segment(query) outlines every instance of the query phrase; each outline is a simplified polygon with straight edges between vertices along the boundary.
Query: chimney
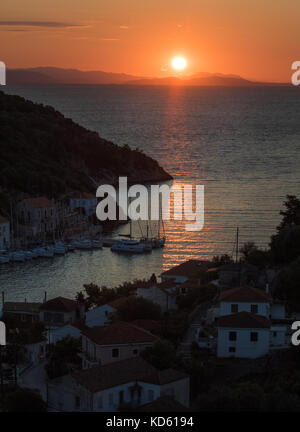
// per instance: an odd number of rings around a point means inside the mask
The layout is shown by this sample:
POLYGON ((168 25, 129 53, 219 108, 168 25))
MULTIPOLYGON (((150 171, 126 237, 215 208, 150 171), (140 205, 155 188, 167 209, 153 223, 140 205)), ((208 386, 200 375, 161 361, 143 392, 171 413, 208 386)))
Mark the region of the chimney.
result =
POLYGON ((44 296, 44 303, 46 303, 47 299, 47 291, 45 291, 44 296))
POLYGON ((269 283, 266 283, 266 293, 269 293, 270 289, 269 291, 269 283))

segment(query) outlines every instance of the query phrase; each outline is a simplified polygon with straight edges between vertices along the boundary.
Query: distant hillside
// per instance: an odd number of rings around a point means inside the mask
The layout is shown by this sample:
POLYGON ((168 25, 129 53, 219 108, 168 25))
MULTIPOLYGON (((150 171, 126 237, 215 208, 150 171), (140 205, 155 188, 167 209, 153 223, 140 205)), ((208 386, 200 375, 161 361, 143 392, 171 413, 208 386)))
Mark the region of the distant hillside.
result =
POLYGON ((131 82, 127 83, 131 85, 150 86, 154 85, 159 86, 215 86, 240 87, 267 86, 278 85, 286 85, 284 84, 280 84, 257 82, 251 81, 235 75, 214 74, 204 73, 200 73, 198 74, 192 75, 186 78, 180 77, 152 78, 147 78, 129 81, 131 82))
POLYGON ((172 178, 154 160, 138 150, 131 150, 128 146, 120 147, 99 137, 96 132, 92 132, 66 118, 60 113, 51 107, 33 103, 18 96, 9 96, 0 91, 0 210, 7 214, 10 197, 15 200, 24 195, 56 197, 71 191, 89 191, 94 193, 100 182, 113 183, 117 181, 119 176, 127 176, 130 182, 164 181, 172 178))
POLYGON ((283 85, 287 84, 280 84, 257 82, 248 80, 236 75, 228 75, 217 73, 210 73, 202 72, 186 77, 172 77, 158 78, 152 77, 148 78, 142 77, 137 77, 132 75, 115 73, 111 73, 100 71, 82 71, 74 69, 64 69, 53 67, 38 67, 29 69, 15 69, 7 71, 7 84, 100 84, 150 85, 185 86, 228 86, 233 87, 256 86, 283 85))
POLYGON ((102 72, 104 71, 83 71, 72 69, 64 69, 52 67, 37 67, 39 68, 23 69, 13 69, 7 71, 7 84, 47 84, 51 83, 58 84, 122 84, 134 79, 137 79, 137 77, 125 74, 102 72))

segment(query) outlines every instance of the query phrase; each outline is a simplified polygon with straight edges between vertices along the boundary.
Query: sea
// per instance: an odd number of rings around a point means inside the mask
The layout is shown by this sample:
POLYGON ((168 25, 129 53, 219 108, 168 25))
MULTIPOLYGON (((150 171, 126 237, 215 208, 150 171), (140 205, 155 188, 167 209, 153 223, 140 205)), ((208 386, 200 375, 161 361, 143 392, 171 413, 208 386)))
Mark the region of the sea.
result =
MULTIPOLYGON (((107 85, 29 85, 25 86, 5 86, 4 91, 9 94, 17 94, 36 102, 52 106, 74 121, 91 130, 98 132, 100 136, 121 146, 127 144, 132 148, 138 148, 159 162, 162 167, 173 176, 175 185, 204 185, 204 228, 197 232, 186 232, 184 221, 165 221, 164 227, 167 240, 165 248, 143 255, 122 255, 114 253, 108 248, 95 251, 79 251, 49 260, 43 259, 0 266, 0 291, 4 291, 6 300, 42 301, 46 291, 48 298, 56 296, 74 297, 88 282, 113 288, 125 281, 147 278, 153 273, 159 276, 161 272, 188 259, 209 259, 216 255, 235 253, 236 232, 239 227, 239 244, 252 241, 262 248, 266 248, 281 218, 279 213, 287 194, 300 195, 300 89, 295 87, 254 87, 250 88, 206 87, 146 87, 107 85)), ((130 232, 127 225, 114 232, 109 236, 130 232)), ((145 232, 146 226, 134 226, 135 233, 145 232)), ((158 228, 157 224, 151 228, 155 233, 158 228)))

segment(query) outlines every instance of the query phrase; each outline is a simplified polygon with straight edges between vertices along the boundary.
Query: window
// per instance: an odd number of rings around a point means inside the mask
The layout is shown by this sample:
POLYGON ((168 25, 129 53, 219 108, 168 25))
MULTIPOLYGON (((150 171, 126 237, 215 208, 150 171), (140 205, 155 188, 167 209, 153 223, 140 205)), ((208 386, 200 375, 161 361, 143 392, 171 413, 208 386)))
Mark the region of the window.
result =
POLYGON ((233 331, 230 331, 229 334, 229 340, 232 341, 236 341, 237 339, 237 333, 233 331))
POLYGON ((133 355, 136 356, 138 355, 138 349, 134 349, 133 351, 133 355))
POLYGON ((251 332, 250 337, 251 342, 255 342, 258 341, 258 333, 256 332, 251 332))
POLYGON ((98 400, 98 404, 97 404, 99 409, 103 408, 103 400, 102 396, 99 396, 98 400))
POLYGON ((238 313, 238 304, 231 304, 231 313, 238 313))
POLYGON ((256 304, 252 304, 251 307, 251 313, 256 314, 258 313, 258 305, 256 304))
POLYGON ((124 391, 123 390, 119 392, 119 404, 123 403, 124 399, 124 391))
POLYGON ((113 406, 114 400, 114 398, 113 393, 110 393, 109 396, 109 405, 112 406, 113 406))
POLYGON ((230 348, 229 346, 229 353, 235 353, 236 352, 236 348, 231 346, 230 348))
POLYGON ((80 397, 79 396, 75 396, 75 408, 80 408, 80 397))
POLYGON ((112 348, 112 357, 114 358, 118 358, 119 356, 119 349, 118 348, 114 348, 113 350, 112 348))
POLYGON ((277 337, 277 331, 274 331, 273 333, 273 337, 277 337))
POLYGON ((148 390, 148 401, 150 402, 154 400, 154 391, 152 390, 148 390))

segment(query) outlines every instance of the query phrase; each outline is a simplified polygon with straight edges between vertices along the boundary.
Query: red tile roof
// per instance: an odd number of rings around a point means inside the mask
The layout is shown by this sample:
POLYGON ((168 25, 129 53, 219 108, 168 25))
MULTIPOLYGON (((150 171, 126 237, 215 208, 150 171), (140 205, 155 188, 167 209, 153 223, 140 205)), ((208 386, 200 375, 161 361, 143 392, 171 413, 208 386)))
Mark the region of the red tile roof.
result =
POLYGON ((56 298, 49 300, 41 305, 40 309, 43 310, 55 311, 62 312, 71 312, 75 310, 78 306, 78 302, 74 300, 62 297, 56 297, 56 298))
POLYGON ((171 412, 175 413, 180 412, 188 412, 189 410, 188 408, 184 406, 180 403, 170 396, 163 396, 153 401, 141 406, 134 410, 136 412, 171 412))
POLYGON ((158 339, 158 338, 150 333, 150 332, 131 323, 123 322, 120 321, 113 324, 102 326, 98 326, 91 328, 86 329, 83 333, 85 335, 94 342, 99 345, 114 345, 140 343, 149 343, 153 342, 158 339))
POLYGON ((207 270, 212 264, 211 262, 207 261, 192 259, 175 266, 168 270, 162 273, 162 276, 185 276, 187 277, 192 275, 201 271, 207 271, 207 270))
POLYGON ((267 302, 267 303, 271 302, 271 297, 265 291, 249 286, 244 286, 222 291, 219 297, 219 301, 230 302, 234 301, 239 302, 267 302))
POLYGON ((48 198, 44 197, 39 197, 35 198, 30 198, 24 199, 24 203, 25 202, 30 205, 34 208, 46 208, 53 207, 54 205, 48 198))
POLYGON ((223 316, 218 319, 218 327, 241 328, 251 328, 255 329, 262 328, 270 328, 270 321, 265 317, 260 315, 248 313, 250 312, 240 312, 236 314, 229 315, 223 316))
POLYGON ((41 303, 27 302, 5 302, 3 306, 3 311, 6 312, 15 312, 38 313, 41 305, 43 304, 41 303))
POLYGON ((159 385, 163 385, 172 382, 184 379, 189 377, 185 373, 171 369, 168 369, 164 371, 158 371, 151 365, 140 357, 138 357, 112 363, 102 366, 97 366, 71 374, 73 378, 81 385, 93 393, 120 385, 137 381, 159 385))

